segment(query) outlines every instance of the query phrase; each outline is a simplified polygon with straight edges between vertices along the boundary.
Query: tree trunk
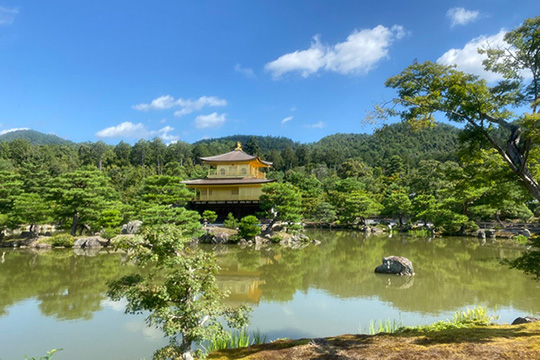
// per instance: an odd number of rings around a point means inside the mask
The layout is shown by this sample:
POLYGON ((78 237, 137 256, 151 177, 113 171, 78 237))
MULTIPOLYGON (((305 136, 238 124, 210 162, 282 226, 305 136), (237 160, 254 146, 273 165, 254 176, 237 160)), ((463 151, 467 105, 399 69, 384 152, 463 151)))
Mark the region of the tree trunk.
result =
POLYGON ((194 360, 193 356, 191 352, 191 343, 193 343, 189 340, 184 338, 182 340, 182 359, 185 360, 194 360))
POLYGON ((493 121, 492 117, 490 120, 510 130, 511 134, 507 141, 506 148, 501 147, 488 132, 484 130, 485 135, 512 170, 520 179, 522 183, 528 191, 536 200, 540 201, 540 185, 533 177, 528 168, 527 163, 529 153, 529 149, 531 145, 530 141, 521 141, 521 129, 513 124, 509 124, 504 121, 493 121))
POLYGON ((71 234, 72 236, 76 236, 76 232, 78 227, 78 224, 79 216, 77 212, 76 211, 73 215, 73 221, 71 229, 71 234))

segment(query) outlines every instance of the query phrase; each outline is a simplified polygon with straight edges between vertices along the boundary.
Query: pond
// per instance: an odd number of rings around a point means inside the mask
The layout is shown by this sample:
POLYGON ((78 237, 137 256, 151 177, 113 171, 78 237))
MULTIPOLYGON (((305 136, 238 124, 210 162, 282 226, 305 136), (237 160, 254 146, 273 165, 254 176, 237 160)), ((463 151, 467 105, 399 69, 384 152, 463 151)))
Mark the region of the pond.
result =
MULTIPOLYGON (((454 311, 481 304, 499 316, 499 322, 510 322, 517 316, 540 314, 540 285, 520 272, 501 265, 499 260, 518 257, 521 250, 512 244, 496 241, 483 244, 472 238, 417 238, 409 236, 366 236, 358 232, 318 230, 310 230, 308 235, 321 241, 320 245, 296 250, 275 245, 258 249, 233 245, 208 246, 217 256, 222 270, 219 278, 220 286, 230 291, 229 303, 248 303, 253 309, 250 328, 267 334, 269 339, 283 338, 322 337, 348 333, 367 332, 371 320, 396 320, 406 325, 419 325, 450 318, 454 311), (413 262, 417 276, 408 277, 374 274, 373 269, 381 263, 381 257, 391 255, 405 256, 413 262)), ((150 359, 154 350, 166 344, 166 340, 158 330, 146 327, 143 315, 127 315, 123 314, 124 302, 110 302, 106 297, 107 282, 134 271, 133 265, 126 265, 124 254, 103 250, 97 253, 69 250, 38 251, 1 249, 5 253, 0 266, 0 334, 3 344, 0 348, 0 359, 24 359, 24 355, 41 356, 53 348, 63 348, 54 359, 150 359)))

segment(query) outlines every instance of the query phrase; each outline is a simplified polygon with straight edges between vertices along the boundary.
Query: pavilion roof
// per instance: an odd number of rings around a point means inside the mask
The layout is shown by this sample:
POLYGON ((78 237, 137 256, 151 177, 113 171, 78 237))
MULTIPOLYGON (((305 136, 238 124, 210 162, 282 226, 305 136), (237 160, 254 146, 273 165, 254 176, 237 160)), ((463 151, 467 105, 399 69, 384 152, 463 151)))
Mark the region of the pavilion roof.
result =
POLYGON ((263 184, 275 181, 274 179, 245 178, 241 179, 218 178, 214 179, 199 179, 183 181, 181 182, 187 185, 240 185, 259 184, 263 184))
POLYGON ((200 159, 205 162, 211 163, 228 162, 249 162, 254 160, 258 161, 263 165, 268 166, 272 166, 272 163, 267 161, 261 160, 259 157, 247 154, 242 150, 238 148, 234 150, 227 153, 209 157, 201 157, 200 159))

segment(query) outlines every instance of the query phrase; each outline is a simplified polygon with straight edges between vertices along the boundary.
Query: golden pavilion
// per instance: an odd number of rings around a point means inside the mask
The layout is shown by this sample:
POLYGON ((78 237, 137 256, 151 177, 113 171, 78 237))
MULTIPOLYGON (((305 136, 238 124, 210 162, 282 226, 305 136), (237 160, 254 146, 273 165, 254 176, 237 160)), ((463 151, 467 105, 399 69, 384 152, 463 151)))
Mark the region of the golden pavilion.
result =
POLYGON ((200 210, 210 209, 215 211, 220 215, 226 215, 229 211, 237 215, 251 214, 258 210, 259 198, 262 193, 262 186, 275 180, 266 179, 266 173, 261 170, 271 167, 273 163, 262 160, 257 156, 247 154, 242 149, 241 144, 237 143, 236 149, 224 154, 201 158, 202 162, 216 168, 209 172, 207 178, 183 181, 186 186, 197 190, 197 199, 191 203, 200 210), (245 211, 237 211, 242 207, 245 211))

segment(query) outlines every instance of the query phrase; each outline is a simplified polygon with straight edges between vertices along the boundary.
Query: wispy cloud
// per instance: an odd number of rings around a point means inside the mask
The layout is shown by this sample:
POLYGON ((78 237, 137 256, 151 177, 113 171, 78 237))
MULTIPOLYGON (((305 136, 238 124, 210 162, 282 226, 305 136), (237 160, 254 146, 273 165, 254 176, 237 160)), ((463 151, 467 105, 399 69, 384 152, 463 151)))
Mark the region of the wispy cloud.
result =
MULTIPOLYGON (((507 32, 503 29, 496 34, 491 36, 482 36, 475 38, 470 41, 461 49, 450 49, 437 59, 438 63, 446 65, 456 65, 458 70, 478 75, 479 76, 490 82, 501 80, 504 77, 500 74, 484 70, 483 62, 486 58, 486 54, 478 54, 478 48, 510 48, 510 45, 504 41, 504 37, 507 32)), ((522 75, 526 78, 531 78, 531 72, 523 72, 522 75)))
POLYGON ((314 36, 310 47, 305 50, 298 50, 281 56, 277 59, 265 65, 265 70, 271 73, 274 79, 278 79, 284 74, 291 72, 299 72, 302 77, 307 77, 321 70, 331 71, 342 74, 364 74, 372 70, 379 61, 388 57, 388 51, 390 46, 395 40, 403 37, 406 33, 402 26, 395 25, 390 28, 380 25, 372 29, 354 30, 345 41, 329 46, 322 45, 319 35, 314 36))
POLYGON ((147 136, 148 131, 145 125, 141 123, 135 124, 131 122, 122 122, 120 124, 103 129, 97 132, 95 135, 100 138, 143 138, 147 136))
POLYGON ((1 135, 12 132, 22 130, 30 130, 30 128, 12 128, 10 129, 2 130, 0 131, 0 135, 1 135))
POLYGON ((218 114, 215 112, 208 115, 200 115, 195 118, 195 123, 196 127, 201 129, 206 128, 217 128, 222 126, 226 121, 226 115, 224 114, 218 114))
POLYGON ((227 100, 212 96, 202 96, 197 99, 181 99, 183 98, 176 99, 170 95, 164 95, 153 100, 147 104, 142 103, 133 106, 133 108, 139 111, 164 110, 174 108, 181 108, 173 113, 178 117, 200 110, 206 107, 210 107, 227 106, 227 100))
POLYGON ((249 78, 254 78, 256 77, 254 72, 252 68, 244 67, 241 64, 237 63, 234 68, 236 72, 240 73, 249 78))
POLYGON ((284 124, 292 120, 293 120, 294 116, 288 116, 281 120, 281 124, 284 124))
POLYGON ((446 15, 451 21, 451 28, 460 25, 465 25, 476 20, 480 15, 479 11, 475 10, 467 10, 462 7, 457 7, 448 10, 446 15))
POLYGON ((322 121, 319 121, 319 122, 312 124, 308 124, 304 125, 304 127, 309 128, 324 128, 326 124, 322 121))
POLYGON ((149 130, 146 125, 141 123, 123 122, 120 124, 103 129, 94 134, 99 138, 118 138, 137 139, 154 137, 158 137, 169 143, 175 142, 179 140, 178 136, 171 134, 174 128, 166 126, 158 130, 149 130))
POLYGON ((0 26, 8 26, 14 23, 16 15, 18 15, 20 11, 16 8, 12 8, 4 7, 0 6, 0 26))

